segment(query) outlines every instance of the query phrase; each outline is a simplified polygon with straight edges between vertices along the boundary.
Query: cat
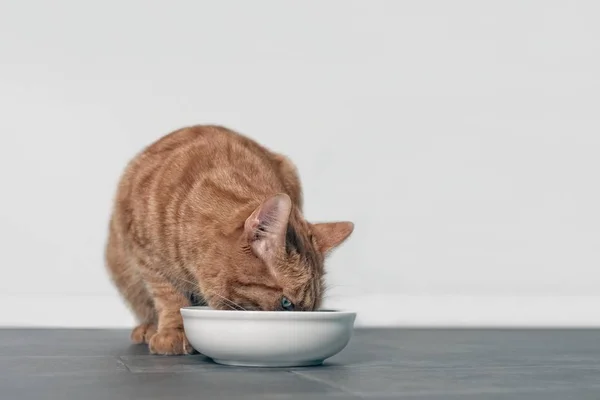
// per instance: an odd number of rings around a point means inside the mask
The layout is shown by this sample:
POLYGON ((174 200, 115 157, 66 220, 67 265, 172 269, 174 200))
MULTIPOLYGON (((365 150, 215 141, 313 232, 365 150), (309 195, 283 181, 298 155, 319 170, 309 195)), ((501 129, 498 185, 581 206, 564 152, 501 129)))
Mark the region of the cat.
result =
POLYGON ((204 304, 219 310, 310 311, 319 308, 323 295, 324 258, 330 251, 348 238, 354 229, 353 222, 308 223, 302 216, 303 195, 296 168, 287 157, 273 152, 245 136, 220 126, 192 126, 172 132, 147 147, 128 164, 119 182, 110 222, 106 253, 106 263, 111 279, 139 322, 130 335, 133 343, 147 343, 151 353, 167 355, 190 354, 193 350, 184 334, 180 308, 194 304, 204 304))

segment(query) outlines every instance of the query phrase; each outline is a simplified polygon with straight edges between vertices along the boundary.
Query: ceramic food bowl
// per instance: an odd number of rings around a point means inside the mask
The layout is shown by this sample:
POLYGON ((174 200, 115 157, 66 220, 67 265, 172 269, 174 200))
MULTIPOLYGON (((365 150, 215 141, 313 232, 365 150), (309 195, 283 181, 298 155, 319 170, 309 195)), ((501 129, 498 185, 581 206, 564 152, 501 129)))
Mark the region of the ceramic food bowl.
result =
POLYGON ((352 334, 356 313, 337 311, 294 312, 286 311, 234 311, 214 310, 207 307, 186 307, 181 309, 186 336, 193 347, 199 352, 213 359, 216 363, 228 365, 266 367, 284 367, 320 365, 326 359, 338 353, 346 347, 352 334))

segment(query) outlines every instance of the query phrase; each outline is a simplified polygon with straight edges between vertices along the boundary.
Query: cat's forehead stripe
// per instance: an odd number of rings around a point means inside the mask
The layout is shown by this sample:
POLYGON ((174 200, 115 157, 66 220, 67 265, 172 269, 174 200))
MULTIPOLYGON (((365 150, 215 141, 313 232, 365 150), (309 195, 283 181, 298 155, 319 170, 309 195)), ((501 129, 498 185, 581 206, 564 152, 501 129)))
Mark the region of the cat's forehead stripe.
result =
POLYGON ((319 266, 318 263, 318 256, 312 242, 306 237, 298 233, 298 228, 294 226, 293 222, 289 221, 286 233, 286 252, 290 253, 295 252, 297 253, 312 271, 318 271, 319 266))
POLYGON ((286 236, 286 250, 289 254, 290 252, 295 251, 300 254, 304 253, 304 249, 300 238, 296 230, 290 222, 287 227, 286 236))

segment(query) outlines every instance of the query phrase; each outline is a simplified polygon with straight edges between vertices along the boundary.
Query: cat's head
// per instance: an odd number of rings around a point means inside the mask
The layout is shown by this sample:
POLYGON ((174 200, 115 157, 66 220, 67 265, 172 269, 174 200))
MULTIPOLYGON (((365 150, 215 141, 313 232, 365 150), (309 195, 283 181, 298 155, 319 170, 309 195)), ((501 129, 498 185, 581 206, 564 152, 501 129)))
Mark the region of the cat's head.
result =
POLYGON ((352 222, 338 222, 311 224, 304 220, 299 210, 293 206, 289 196, 285 194, 278 194, 266 200, 256 208, 246 220, 235 253, 233 271, 228 276, 228 282, 222 286, 224 293, 214 300, 218 308, 225 309, 236 308, 221 298, 225 298, 248 310, 283 311, 310 311, 319 308, 322 300, 324 289, 323 277, 324 273, 324 260, 327 253, 340 244, 352 233, 354 226, 352 222))

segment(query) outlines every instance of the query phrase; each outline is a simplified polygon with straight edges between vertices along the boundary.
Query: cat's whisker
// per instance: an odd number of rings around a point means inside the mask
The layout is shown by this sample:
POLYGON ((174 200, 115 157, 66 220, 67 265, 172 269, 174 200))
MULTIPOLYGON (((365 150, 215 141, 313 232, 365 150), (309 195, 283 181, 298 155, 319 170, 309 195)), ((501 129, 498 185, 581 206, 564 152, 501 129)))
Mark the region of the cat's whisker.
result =
MULTIPOLYGON (((245 311, 248 311, 240 305, 229 299, 215 292, 211 292, 210 294, 220 297, 222 300, 222 302, 227 302, 226 304, 230 307, 237 310, 237 309, 245 311), (233 306, 237 308, 235 308, 231 307, 233 306)), ((201 292, 200 288, 198 284, 190 281, 180 276, 175 276, 176 279, 178 279, 183 282, 192 285, 192 287, 200 292, 201 292)))
POLYGON ((238 310, 231 305, 222 300, 218 300, 220 304, 222 304, 226 306, 227 307, 232 310, 236 311, 238 310))
MULTIPOLYGON (((226 305, 234 310, 238 310, 247 311, 245 308, 231 300, 215 292, 211 292, 210 294, 217 296, 221 298, 221 303, 226 304, 226 305)), ((173 277, 182 282, 192 285, 193 288, 197 290, 201 293, 201 291, 199 285, 180 276, 181 275, 177 275, 173 277)))
POLYGON ((210 293, 214 295, 215 295, 232 304, 233 305, 234 305, 243 311, 248 311, 240 305, 225 297, 215 292, 210 293))

